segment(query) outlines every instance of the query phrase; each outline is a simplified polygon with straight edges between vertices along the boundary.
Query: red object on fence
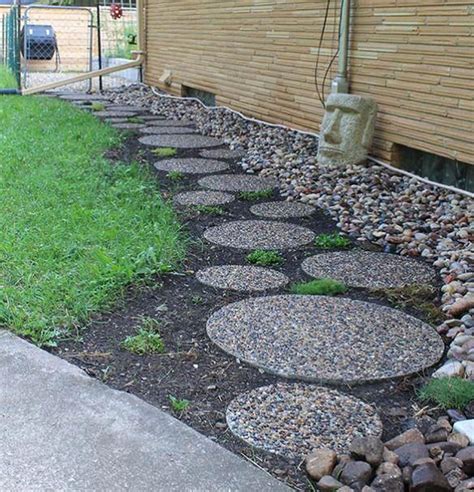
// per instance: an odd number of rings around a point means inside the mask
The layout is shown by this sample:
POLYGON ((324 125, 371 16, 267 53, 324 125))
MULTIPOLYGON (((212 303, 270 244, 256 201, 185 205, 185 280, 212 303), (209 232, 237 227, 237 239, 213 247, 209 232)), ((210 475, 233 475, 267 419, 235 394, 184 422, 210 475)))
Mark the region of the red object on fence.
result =
POLYGON ((123 15, 123 10, 121 5, 117 3, 113 3, 110 7, 110 14, 113 20, 120 19, 123 15))

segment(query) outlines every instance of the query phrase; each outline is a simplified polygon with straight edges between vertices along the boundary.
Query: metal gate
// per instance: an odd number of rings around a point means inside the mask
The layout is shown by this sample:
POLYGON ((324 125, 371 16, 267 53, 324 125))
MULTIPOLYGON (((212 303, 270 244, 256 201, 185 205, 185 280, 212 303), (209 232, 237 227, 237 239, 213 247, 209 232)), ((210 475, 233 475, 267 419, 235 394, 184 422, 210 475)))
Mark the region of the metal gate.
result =
POLYGON ((20 12, 18 6, 13 6, 7 13, 2 15, 1 32, 0 61, 0 90, 18 89, 20 86, 20 42, 19 38, 20 22, 20 12))

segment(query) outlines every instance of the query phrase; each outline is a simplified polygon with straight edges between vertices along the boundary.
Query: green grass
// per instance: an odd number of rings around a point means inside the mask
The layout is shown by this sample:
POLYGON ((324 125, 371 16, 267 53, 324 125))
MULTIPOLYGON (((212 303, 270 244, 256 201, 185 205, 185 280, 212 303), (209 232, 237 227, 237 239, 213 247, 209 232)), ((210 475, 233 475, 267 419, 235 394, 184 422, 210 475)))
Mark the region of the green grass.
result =
POLYGON ((0 66, 0 89, 16 89, 18 86, 17 81, 15 77, 11 71, 7 68, 3 66, 0 66))
POLYGON ((93 116, 62 101, 45 98, 7 96, 0 98, 0 120, 2 124, 0 152, 0 325, 29 338, 39 345, 54 345, 59 337, 65 337, 89 320, 92 314, 115 306, 130 283, 146 281, 157 273, 171 270, 185 254, 179 225, 171 208, 162 201, 155 182, 145 169, 136 165, 110 164, 102 155, 107 149, 120 145, 119 135, 113 128, 103 124, 93 116))
POLYGON ((267 250, 261 250, 257 249, 248 254, 246 257, 247 262, 255 265, 264 266, 278 265, 283 263, 284 259, 277 251, 267 250))
POLYGON ((160 147, 153 149, 151 152, 160 157, 170 157, 175 156, 177 152, 177 148, 167 147, 160 147))
POLYGON ((188 409, 190 405, 189 401, 185 399, 181 399, 174 397, 176 396, 169 395, 168 399, 169 399, 172 410, 176 413, 182 413, 188 409))
POLYGON ((138 116, 130 116, 132 117, 127 117, 127 122, 131 123, 135 123, 139 124, 144 123, 144 119, 138 116))
POLYGON ((91 105, 92 112, 93 111, 103 111, 105 109, 105 105, 103 103, 93 102, 91 105))
POLYGON ((169 171, 166 175, 166 177, 172 181, 179 181, 183 180, 185 176, 182 172, 178 171, 169 171))
POLYGON ((471 402, 474 400, 474 382, 467 380, 454 377, 452 378, 445 377, 440 379, 432 379, 418 391, 418 396, 422 401, 435 403, 442 409, 446 410, 452 408, 462 410, 471 402))
POLYGON ((339 233, 334 233, 330 234, 321 234, 316 237, 315 242, 316 247, 324 249, 349 248, 351 245, 351 241, 347 237, 342 235, 339 233))
POLYGON ((244 192, 240 192, 238 195, 239 199, 246 201, 255 201, 269 198, 273 196, 273 192, 272 188, 267 190, 257 191, 244 192))
POLYGON ((158 331, 159 323, 152 318, 143 318, 136 335, 125 338, 121 343, 121 347, 133 353, 141 355, 155 353, 164 353, 165 347, 161 337, 158 331))
POLYGON ((347 290, 346 286, 342 283, 333 279, 327 278, 323 278, 307 282, 303 282, 292 285, 290 290, 293 294, 306 295, 335 295, 345 293, 347 290))
POLYGON ((211 215, 222 215, 226 212, 225 211, 222 207, 218 206, 200 205, 194 207, 194 209, 198 212, 202 214, 211 215))

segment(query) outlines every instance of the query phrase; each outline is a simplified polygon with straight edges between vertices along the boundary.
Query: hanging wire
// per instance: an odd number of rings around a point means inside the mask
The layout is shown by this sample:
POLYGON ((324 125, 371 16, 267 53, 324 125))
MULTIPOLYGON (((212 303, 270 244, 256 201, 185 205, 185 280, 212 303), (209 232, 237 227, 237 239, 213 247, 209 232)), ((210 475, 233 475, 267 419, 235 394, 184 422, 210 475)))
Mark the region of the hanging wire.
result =
POLYGON ((318 72, 320 57, 323 41, 324 35, 326 30, 331 0, 327 0, 327 1, 323 23, 317 51, 316 64, 315 63, 314 77, 315 85, 318 98, 324 109, 325 107, 325 102, 319 87, 318 78, 318 72))

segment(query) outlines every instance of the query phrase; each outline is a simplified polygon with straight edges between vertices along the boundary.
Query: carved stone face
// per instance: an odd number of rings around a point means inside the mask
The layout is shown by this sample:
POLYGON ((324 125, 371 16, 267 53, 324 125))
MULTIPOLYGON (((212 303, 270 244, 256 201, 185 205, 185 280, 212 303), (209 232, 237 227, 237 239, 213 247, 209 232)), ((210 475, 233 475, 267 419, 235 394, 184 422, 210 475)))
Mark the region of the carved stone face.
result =
POLYGON ((346 94, 332 94, 327 98, 325 115, 322 121, 318 152, 318 162, 324 165, 343 165, 356 164, 366 159, 373 136, 377 107, 375 102, 369 98, 346 94))

